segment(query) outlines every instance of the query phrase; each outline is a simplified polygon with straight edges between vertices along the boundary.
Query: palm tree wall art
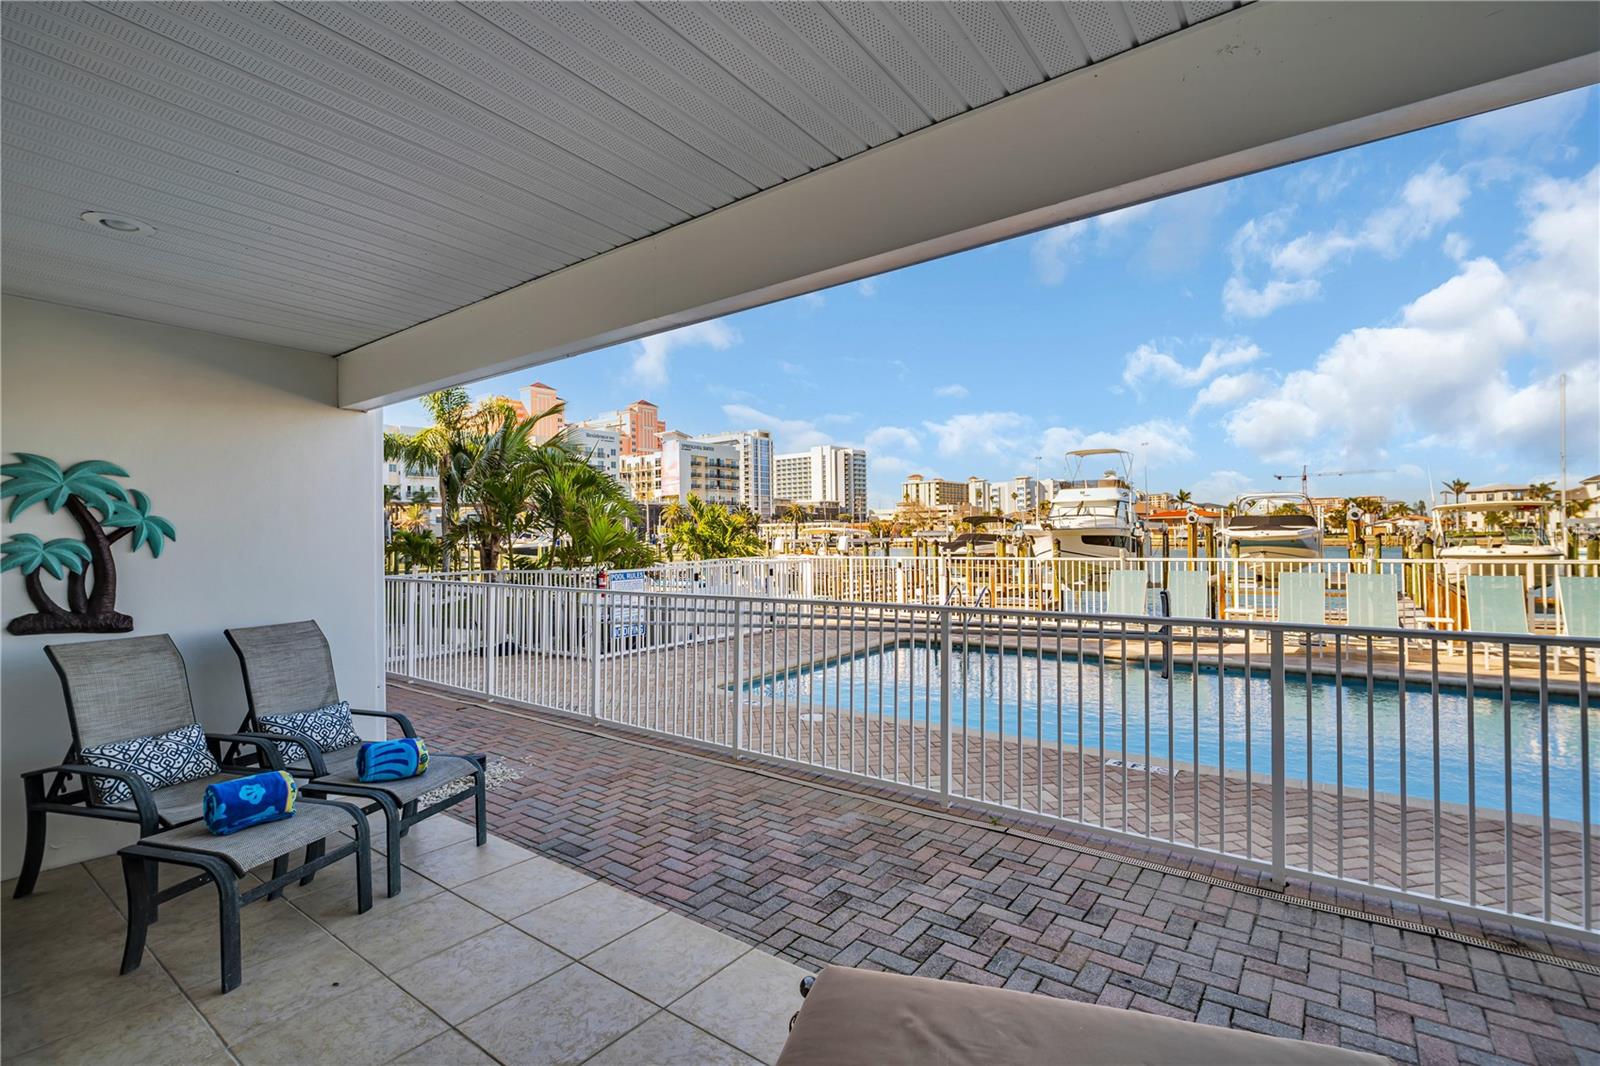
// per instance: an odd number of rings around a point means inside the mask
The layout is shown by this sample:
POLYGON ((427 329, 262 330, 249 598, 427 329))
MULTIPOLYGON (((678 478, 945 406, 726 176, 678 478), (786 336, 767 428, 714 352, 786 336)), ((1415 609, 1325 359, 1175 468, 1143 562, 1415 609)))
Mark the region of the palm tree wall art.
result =
POLYGON ((0 498, 12 498, 8 521, 40 502, 53 514, 65 508, 81 529, 83 539, 61 538, 46 540, 29 533, 15 533, 0 546, 0 572, 19 569, 36 612, 12 618, 6 629, 16 635, 55 633, 111 633, 132 631, 133 618, 116 610, 117 579, 113 549, 116 543, 131 536, 131 551, 148 548, 153 557, 159 557, 166 543, 177 538, 171 522, 151 512, 150 499, 141 491, 125 488, 111 479, 129 477, 124 468, 103 460, 84 460, 63 469, 56 461, 36 454, 18 452, 15 462, 0 467, 0 498), (43 574, 65 581, 66 606, 59 605, 44 585, 43 574))

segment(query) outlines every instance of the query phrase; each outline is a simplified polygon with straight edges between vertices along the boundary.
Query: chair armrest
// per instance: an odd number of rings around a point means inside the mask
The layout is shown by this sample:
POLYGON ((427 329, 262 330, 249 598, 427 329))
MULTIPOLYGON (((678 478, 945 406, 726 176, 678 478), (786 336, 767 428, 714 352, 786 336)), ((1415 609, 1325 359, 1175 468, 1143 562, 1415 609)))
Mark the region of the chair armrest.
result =
MULTIPOLYGON (((329 772, 321 750, 315 742, 303 734, 288 731, 265 734, 236 734, 250 742, 269 740, 279 743, 293 743, 301 747, 306 753, 314 777, 326 776, 329 772)), ((275 768, 287 768, 285 764, 275 768)))
POLYGON ((352 716, 359 715, 368 717, 385 718, 395 721, 401 726, 404 736, 408 738, 415 738, 417 735, 412 724, 406 715, 394 712, 351 709, 352 716))
MULTIPOLYGON (((102 778, 119 781, 129 787, 134 805, 144 831, 152 833, 159 824, 159 815, 151 789, 143 779, 128 771, 82 764, 62 764, 55 766, 25 772, 21 775, 25 780, 53 773, 78 776, 85 779, 102 778)), ((92 790, 86 788, 85 793, 90 808, 109 809, 93 802, 92 790)))
POLYGON ((276 741, 270 734, 234 733, 206 733, 206 739, 213 749, 214 756, 220 765, 229 766, 222 758, 222 744, 227 743, 255 748, 263 757, 271 770, 284 771, 286 767, 276 741))

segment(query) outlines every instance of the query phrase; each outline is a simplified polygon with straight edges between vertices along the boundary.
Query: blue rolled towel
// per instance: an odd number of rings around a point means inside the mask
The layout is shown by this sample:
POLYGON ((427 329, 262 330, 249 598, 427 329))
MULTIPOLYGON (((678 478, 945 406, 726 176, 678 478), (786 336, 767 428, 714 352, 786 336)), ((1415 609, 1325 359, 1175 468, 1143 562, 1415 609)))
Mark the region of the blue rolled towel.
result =
POLYGON ((293 815, 297 792, 297 786, 293 777, 285 771, 270 771, 210 784, 206 790, 203 803, 204 821, 214 835, 228 835, 255 825, 287 818, 293 815))
POLYGON ((390 740, 363 743, 357 753, 356 766, 359 780, 363 782, 378 782, 396 780, 418 776, 426 771, 430 757, 425 744, 420 738, 409 737, 390 740))

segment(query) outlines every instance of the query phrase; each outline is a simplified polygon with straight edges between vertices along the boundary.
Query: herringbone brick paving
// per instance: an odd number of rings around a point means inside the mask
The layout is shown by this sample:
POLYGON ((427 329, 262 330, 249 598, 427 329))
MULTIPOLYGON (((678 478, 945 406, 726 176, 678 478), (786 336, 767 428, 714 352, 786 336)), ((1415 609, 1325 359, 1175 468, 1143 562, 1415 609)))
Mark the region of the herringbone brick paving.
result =
POLYGON ((490 795, 492 830, 779 954, 815 967, 830 962, 983 983, 1377 1051, 1404 1063, 1600 1063, 1600 977, 1377 922, 1332 914, 1057 844, 886 802, 884 796, 753 773, 731 761, 569 728, 524 712, 509 715, 444 693, 394 685, 388 705, 407 714, 439 749, 486 751, 526 767, 522 777, 490 795))
MULTIPOLYGON (((1150 650, 1135 639, 1086 640, 1058 627, 1005 633, 973 631, 964 623, 952 626, 966 644, 1039 650, 1029 673, 1010 676, 1011 701, 1029 680, 1042 693, 1044 664, 1053 663, 1060 699, 1037 698, 1041 715, 1110 708, 1114 720, 1104 736, 1061 746, 1018 735, 1018 711, 1006 738, 972 727, 952 729, 951 795, 1187 845, 1204 852, 1270 862, 1274 812, 1269 775, 1258 770, 1252 778, 1178 760, 1170 777, 1103 760, 1127 752, 1133 761, 1161 764, 1165 751, 1142 749, 1137 712, 1128 718, 1128 736, 1115 736, 1116 711, 1130 702, 1115 673, 1084 690, 1083 664, 1142 657, 1150 650)), ((545 633, 522 632, 491 659, 470 648, 414 660, 411 676, 542 707, 594 712, 604 719, 715 744, 732 744, 739 679, 777 677, 824 662, 849 661, 883 647, 898 648, 890 671, 897 676, 919 658, 931 677, 930 649, 939 639, 923 619, 843 619, 824 625, 786 605, 757 632, 738 640, 727 638, 728 609, 674 624, 668 635, 711 637, 670 641, 605 656, 596 672, 587 657, 536 649, 577 647, 545 633)), ((1500 910, 1506 897, 1508 826, 1490 801, 1471 813, 1464 804, 1430 804, 1426 775, 1413 771, 1408 804, 1392 793, 1305 788, 1296 759, 1284 797, 1285 861, 1291 868, 1500 910)), ((750 752, 939 791, 941 736, 934 707, 916 708, 914 694, 889 688, 889 715, 854 706, 850 684, 834 687, 751 688, 745 702, 741 746, 750 752)), ((1578 825, 1556 820, 1547 829, 1525 813, 1510 826, 1512 907, 1520 915, 1580 925, 1585 917, 1585 858, 1596 861, 1578 825)), ((1218 735, 1224 697, 1237 717, 1244 691, 1226 692, 1214 676, 1195 686, 1195 735, 1218 735)), ((1388 721, 1380 728, 1365 718, 1358 686, 1343 708, 1343 727, 1350 738, 1377 728, 1374 745, 1399 743, 1388 721)), ((1268 712, 1259 698, 1249 719, 1257 751, 1270 750, 1268 712)), ((983 696, 952 686, 952 722, 983 696)), ((1412 722, 1411 751, 1426 750, 1441 738, 1412 722)), ((1178 645, 1174 657, 1199 679, 1199 650, 1178 645)), ((1298 712, 1289 721, 1291 734, 1303 727, 1298 712)), ((1228 742, 1236 756, 1243 746, 1237 735, 1228 742)), ((1359 663, 1351 663, 1346 678, 1360 677, 1359 663)), ((1311 670, 1309 649, 1297 668, 1311 670)), ((1267 661, 1258 648, 1255 669, 1267 661)))

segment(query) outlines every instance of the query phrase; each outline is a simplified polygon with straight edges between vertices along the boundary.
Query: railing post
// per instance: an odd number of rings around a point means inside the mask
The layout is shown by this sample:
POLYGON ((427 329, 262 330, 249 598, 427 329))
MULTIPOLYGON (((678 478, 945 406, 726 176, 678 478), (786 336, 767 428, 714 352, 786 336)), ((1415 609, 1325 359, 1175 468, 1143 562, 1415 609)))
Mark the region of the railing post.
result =
POLYGON ((1280 891, 1286 887, 1286 765, 1285 744, 1286 722, 1286 682, 1284 636, 1281 630, 1275 628, 1269 632, 1270 660, 1271 819, 1272 866, 1270 887, 1280 891))
POLYGON ((484 691, 487 696, 493 697, 497 689, 498 632, 498 599, 495 586, 491 584, 484 584, 483 591, 486 601, 483 616, 485 660, 484 677, 484 691))
POLYGON ((417 638, 417 627, 420 613, 418 602, 420 595, 420 583, 413 581, 406 581, 407 589, 405 616, 405 673, 408 678, 416 678, 417 638))
POLYGON ((951 728, 951 666, 953 655, 951 611, 947 608, 941 612, 940 694, 939 712, 940 716, 941 800, 948 807, 952 797, 952 786, 953 750, 951 728))
POLYGON ((733 664, 734 674, 734 700, 731 751, 738 758, 744 747, 744 721, 747 704, 745 650, 745 636, 748 613, 746 600, 740 599, 735 601, 733 664))
POLYGON ((601 621, 602 615, 601 606, 602 592, 594 589, 590 615, 590 669, 589 715, 593 720, 599 717, 601 663, 601 621))

